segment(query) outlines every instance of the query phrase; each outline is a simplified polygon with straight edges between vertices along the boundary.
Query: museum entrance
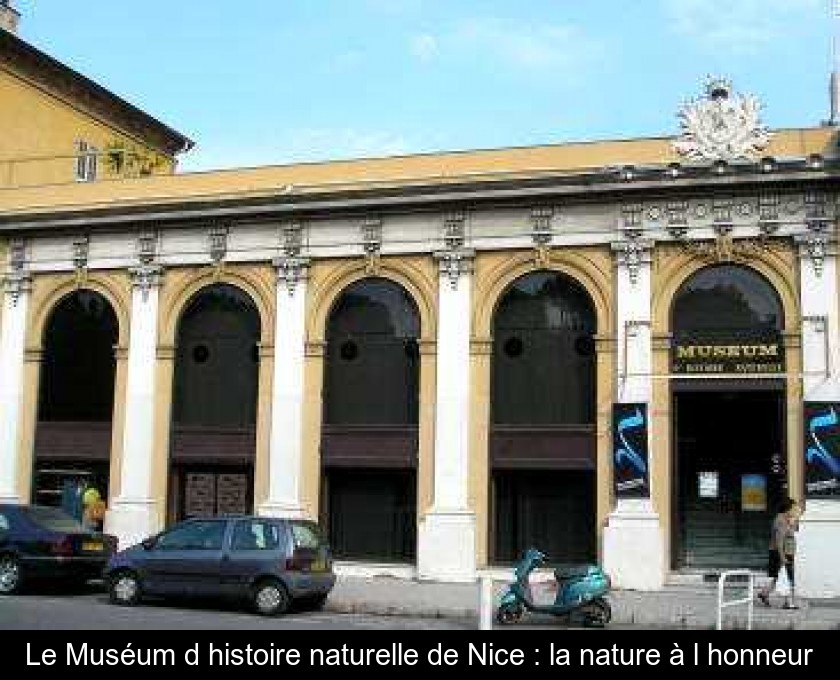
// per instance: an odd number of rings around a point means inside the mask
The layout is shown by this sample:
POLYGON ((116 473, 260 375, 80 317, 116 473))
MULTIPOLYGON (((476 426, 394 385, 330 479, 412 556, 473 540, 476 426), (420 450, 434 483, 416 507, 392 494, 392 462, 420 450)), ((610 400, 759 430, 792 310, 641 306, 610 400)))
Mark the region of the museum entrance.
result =
POLYGON ((765 383, 755 389, 746 389, 742 386, 704 385, 696 381, 675 390, 673 399, 675 459, 674 474, 677 512, 674 567, 679 569, 738 568, 762 569, 766 564, 769 532, 774 510, 785 491, 785 473, 784 390, 765 383))
POLYGON ((720 264, 702 268, 689 277, 676 293, 672 310, 671 395, 674 511, 672 564, 677 569, 765 568, 767 559, 768 541, 773 512, 786 489, 785 374, 784 315, 779 296, 770 282, 755 270, 740 265, 720 264))

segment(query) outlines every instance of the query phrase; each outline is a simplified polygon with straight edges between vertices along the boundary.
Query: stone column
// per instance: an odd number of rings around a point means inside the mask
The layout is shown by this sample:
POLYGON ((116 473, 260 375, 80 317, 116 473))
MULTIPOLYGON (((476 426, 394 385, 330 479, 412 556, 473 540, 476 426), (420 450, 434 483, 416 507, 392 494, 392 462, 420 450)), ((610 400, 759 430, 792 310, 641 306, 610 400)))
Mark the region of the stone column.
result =
POLYGON ((5 279, 5 293, 2 297, 3 306, 0 330, 0 433, 0 503, 17 503, 22 501, 19 485, 19 469, 22 411, 24 392, 24 357, 27 315, 30 292, 30 277, 24 272, 22 262, 16 267, 13 261, 12 273, 5 279))
MULTIPOLYGON (((616 254, 617 274, 617 349, 618 361, 615 399, 617 403, 645 404, 647 408, 648 454, 648 479, 651 489, 654 484, 666 482, 654 478, 650 471, 652 458, 651 443, 653 436, 651 425, 652 383, 651 292, 651 251, 654 244, 640 240, 641 230, 625 230, 625 239, 612 245, 616 254)), ((644 498, 619 498, 604 530, 604 566, 616 587, 638 590, 657 590, 664 585, 667 564, 663 528, 649 494, 644 498)), ((612 442, 611 459, 615 456, 616 442, 612 442)), ((615 461, 611 460, 611 474, 615 461)))
MULTIPOLYGON (((802 322, 802 340, 803 402, 840 402, 840 325, 838 318, 838 292, 836 254, 835 245, 826 230, 812 224, 808 233, 796 238, 800 246, 800 299, 802 322)), ((797 594, 806 597, 840 597, 840 571, 836 568, 840 560, 840 498, 808 497, 806 484, 806 499, 798 537, 797 572, 797 594)), ((804 442, 801 450, 790 455, 806 456, 804 442)), ((809 422, 804 422, 805 438, 809 438, 809 422)))
POLYGON ((306 300, 308 260, 296 257, 284 257, 274 262, 277 269, 274 372, 272 386, 268 496, 258 510, 263 515, 296 518, 304 515, 301 493, 301 483, 303 459, 303 421, 306 300))
POLYGON ((159 287, 161 272, 156 266, 143 266, 132 270, 132 300, 125 397, 123 441, 119 491, 106 515, 104 529, 117 536, 121 547, 135 544, 156 530, 157 516, 153 490, 155 385, 159 287))
POLYGON ((421 579, 453 581, 473 581, 476 575, 475 514, 468 506, 469 464, 470 368, 471 273, 472 252, 457 249, 439 255, 440 269, 438 288, 438 321, 434 456, 433 505, 419 523, 418 574, 421 579))

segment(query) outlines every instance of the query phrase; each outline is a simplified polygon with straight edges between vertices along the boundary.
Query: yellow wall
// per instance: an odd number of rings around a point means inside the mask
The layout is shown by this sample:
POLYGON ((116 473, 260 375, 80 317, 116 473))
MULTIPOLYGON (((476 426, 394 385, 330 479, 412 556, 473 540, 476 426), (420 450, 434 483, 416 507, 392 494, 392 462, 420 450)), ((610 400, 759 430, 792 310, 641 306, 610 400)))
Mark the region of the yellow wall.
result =
MULTIPOLYGON (((104 151, 109 144, 119 142, 160 159, 161 163, 155 170, 156 174, 171 173, 174 168, 174 159, 156 153, 136 139, 129 137, 116 127, 94 117, 68 102, 58 98, 7 70, 0 70, 0 130, 4 131, 0 138, 0 187, 40 185, 44 184, 75 182, 77 141, 82 140, 104 151)), ((105 158, 101 157, 98 163, 97 178, 114 177, 108 170, 105 158)))

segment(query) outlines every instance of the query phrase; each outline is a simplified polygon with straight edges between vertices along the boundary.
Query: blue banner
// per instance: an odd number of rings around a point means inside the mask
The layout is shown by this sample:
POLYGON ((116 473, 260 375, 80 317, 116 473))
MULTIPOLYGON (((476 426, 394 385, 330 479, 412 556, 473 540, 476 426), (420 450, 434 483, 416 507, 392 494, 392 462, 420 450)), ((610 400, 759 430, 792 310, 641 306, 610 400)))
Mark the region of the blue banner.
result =
POLYGON ((805 464, 805 485, 806 497, 813 498, 835 497, 840 500, 840 403, 832 402, 805 402, 804 407, 804 442, 805 464))
POLYGON ((650 496, 648 461, 648 434, 647 403, 617 403, 613 405, 612 451, 615 492, 618 498, 645 497, 650 496))

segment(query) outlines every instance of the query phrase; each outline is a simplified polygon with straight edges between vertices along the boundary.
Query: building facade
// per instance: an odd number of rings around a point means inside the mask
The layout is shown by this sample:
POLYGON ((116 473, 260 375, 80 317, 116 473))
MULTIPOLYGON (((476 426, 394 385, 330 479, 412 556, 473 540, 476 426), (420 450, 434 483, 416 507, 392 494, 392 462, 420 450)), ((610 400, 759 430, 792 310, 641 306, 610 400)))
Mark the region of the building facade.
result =
POLYGON ((0 188, 32 186, 79 181, 83 182, 153 174, 170 174, 175 168, 177 155, 189 149, 192 144, 190 140, 89 79, 16 36, 17 12, 4 1, 0 6, 0 122, 0 127, 4 132, 0 141, 0 188))
POLYGON ((510 564, 528 545, 540 545, 557 563, 603 562, 619 588, 657 589, 672 575, 738 567, 763 568, 774 505, 787 493, 803 501, 798 572, 803 596, 838 596, 840 579, 832 566, 840 551, 838 328, 837 210, 838 138, 835 126, 769 131, 760 126, 756 102, 716 79, 682 113, 682 133, 676 137, 448 153, 17 188, 0 191, 5 286, 0 332, 0 500, 47 500, 52 469, 61 468, 95 474, 108 489, 106 529, 131 543, 185 516, 237 512, 318 518, 339 559, 443 580, 471 580, 482 567, 510 564))

